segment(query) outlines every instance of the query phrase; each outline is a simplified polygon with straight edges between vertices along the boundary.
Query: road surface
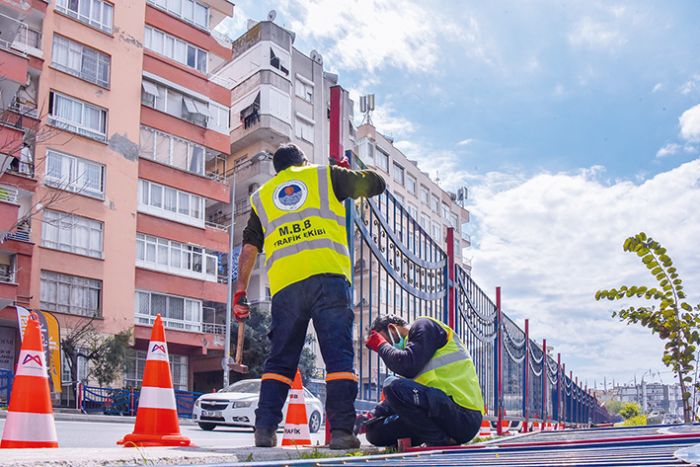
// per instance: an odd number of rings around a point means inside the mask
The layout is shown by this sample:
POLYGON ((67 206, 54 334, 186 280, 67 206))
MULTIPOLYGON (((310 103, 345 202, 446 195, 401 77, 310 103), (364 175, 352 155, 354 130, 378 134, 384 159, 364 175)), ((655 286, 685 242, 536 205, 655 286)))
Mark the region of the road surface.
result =
MULTIPOLYGON (((133 425, 125 423, 86 421, 59 421, 55 422, 60 447, 117 447, 116 442, 125 435, 133 431, 133 425)), ((203 431, 196 425, 181 425, 181 433, 191 439, 193 444, 203 448, 228 448, 254 446, 254 441, 252 429, 218 427, 213 431, 203 431)), ((323 425, 319 433, 310 436, 313 444, 323 444, 325 435, 323 425)), ((0 419, 0 433, 4 427, 5 419, 0 419)), ((281 443, 282 432, 278 432, 278 443, 281 443)))

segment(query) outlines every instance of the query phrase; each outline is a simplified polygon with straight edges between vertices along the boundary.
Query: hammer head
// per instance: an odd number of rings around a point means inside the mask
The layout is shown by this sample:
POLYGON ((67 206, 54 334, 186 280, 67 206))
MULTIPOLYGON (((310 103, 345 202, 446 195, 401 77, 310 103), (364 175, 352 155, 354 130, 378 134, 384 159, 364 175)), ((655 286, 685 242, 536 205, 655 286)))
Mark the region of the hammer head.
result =
POLYGON ((231 370, 235 372, 243 374, 248 373, 249 370, 247 365, 245 365, 241 363, 231 363, 230 366, 231 370))

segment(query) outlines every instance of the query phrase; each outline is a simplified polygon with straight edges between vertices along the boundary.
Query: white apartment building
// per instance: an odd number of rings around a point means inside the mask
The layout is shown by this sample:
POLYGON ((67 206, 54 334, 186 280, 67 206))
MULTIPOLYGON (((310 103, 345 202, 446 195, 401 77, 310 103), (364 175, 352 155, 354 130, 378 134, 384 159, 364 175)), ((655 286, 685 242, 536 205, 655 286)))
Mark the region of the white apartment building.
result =
POLYGON ((408 159, 393 143, 392 139, 382 134, 373 125, 365 124, 358 128, 356 138, 358 156, 367 166, 373 168, 383 175, 392 194, 404 205, 411 216, 418 221, 426 232, 445 249, 445 240, 448 227, 455 227, 455 260, 469 272, 472 270, 470 261, 465 255, 465 250, 471 245, 470 236, 466 231, 469 220, 469 211, 458 202, 456 194, 445 191, 426 173, 419 169, 416 162, 408 159))

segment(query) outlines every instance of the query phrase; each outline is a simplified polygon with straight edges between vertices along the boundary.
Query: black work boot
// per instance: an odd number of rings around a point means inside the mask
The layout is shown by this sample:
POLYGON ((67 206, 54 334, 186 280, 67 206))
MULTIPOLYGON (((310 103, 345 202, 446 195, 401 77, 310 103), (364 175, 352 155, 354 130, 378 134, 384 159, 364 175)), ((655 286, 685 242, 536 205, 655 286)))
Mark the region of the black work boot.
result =
POLYGON ((274 428, 256 427, 254 435, 255 439, 255 447, 275 447, 277 444, 276 429, 274 428))
POLYGON ((331 436, 330 449, 337 450, 356 449, 360 447, 360 440, 353 434, 349 432, 341 430, 331 430, 331 436))

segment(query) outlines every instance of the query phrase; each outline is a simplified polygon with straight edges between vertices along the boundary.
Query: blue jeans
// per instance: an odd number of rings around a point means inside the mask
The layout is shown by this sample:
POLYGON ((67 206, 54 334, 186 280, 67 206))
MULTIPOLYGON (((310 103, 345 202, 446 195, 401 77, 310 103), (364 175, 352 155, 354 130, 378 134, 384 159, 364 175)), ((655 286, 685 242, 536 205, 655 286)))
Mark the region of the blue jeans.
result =
MULTIPOLYGON (((357 383, 353 378, 354 352, 352 338, 354 314, 351 305, 350 285, 342 275, 317 275, 285 287, 272 297, 271 311, 272 323, 268 336, 271 343, 271 352, 264 366, 264 372, 293 380, 304 344, 309 321, 312 320, 328 375, 326 406, 327 417, 332 430, 341 430, 352 432, 356 416, 354 402, 357 396, 357 383), (332 373, 338 373, 339 379, 331 378, 332 373)), ((282 408, 287 398, 289 385, 277 379, 263 379, 258 407, 256 411, 256 428, 276 428, 282 420, 282 408)))
POLYGON ((396 445, 399 438, 411 438, 413 446, 425 443, 432 445, 447 445, 451 438, 462 444, 472 439, 479 431, 483 415, 478 411, 467 409, 458 405, 441 390, 425 386, 408 379, 398 378, 384 387, 385 400, 374 409, 375 418, 366 423, 366 435, 369 442, 377 446, 389 446, 396 445))

